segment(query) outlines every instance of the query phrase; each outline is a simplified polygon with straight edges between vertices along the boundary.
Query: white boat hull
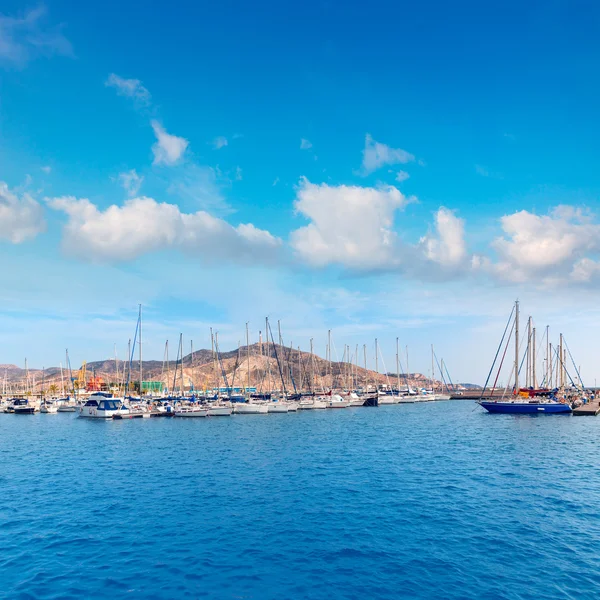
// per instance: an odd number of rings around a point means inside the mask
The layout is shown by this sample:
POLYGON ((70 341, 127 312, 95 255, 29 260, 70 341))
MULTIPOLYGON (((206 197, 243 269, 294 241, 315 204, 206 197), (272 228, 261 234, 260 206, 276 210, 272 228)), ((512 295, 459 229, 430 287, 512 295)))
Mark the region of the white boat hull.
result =
POLYGON ((230 406, 212 406, 214 407, 209 407, 208 412, 209 416, 230 416, 234 409, 230 406))
POLYGON ((235 403, 234 414, 268 414, 268 407, 266 404, 242 403, 235 403))
POLYGON ((175 417, 186 418, 203 418, 208 416, 208 409, 192 407, 183 407, 181 408, 175 409, 174 414, 175 417))

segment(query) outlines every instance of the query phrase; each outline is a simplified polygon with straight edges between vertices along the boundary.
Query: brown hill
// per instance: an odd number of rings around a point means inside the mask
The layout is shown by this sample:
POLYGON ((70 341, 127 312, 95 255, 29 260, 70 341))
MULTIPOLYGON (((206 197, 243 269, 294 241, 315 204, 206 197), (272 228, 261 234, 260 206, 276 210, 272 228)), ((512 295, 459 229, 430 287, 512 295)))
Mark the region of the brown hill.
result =
MULTIPOLYGON (((293 391, 295 385, 298 390, 323 389, 381 384, 397 385, 396 374, 382 374, 343 362, 330 362, 318 356, 278 345, 258 343, 220 354, 220 361, 215 358, 210 350, 202 349, 186 355, 182 361, 142 361, 143 381, 158 381, 172 389, 180 389, 183 374, 183 385, 187 389, 193 386, 197 389, 224 387, 226 378, 228 385, 236 387, 255 386, 258 390, 281 389, 284 385, 287 391, 293 391)), ((73 378, 83 385, 83 378, 88 383, 92 377, 101 378, 105 384, 123 384, 128 378, 128 365, 125 361, 110 359, 102 361, 87 362, 84 375, 83 368, 73 372, 73 378)), ((4 368, 7 382, 13 393, 25 389, 26 371, 13 365, 8 365, 4 368)), ((53 392, 59 393, 61 386, 60 368, 55 367, 44 370, 44 383, 47 390, 52 387, 53 392)), ((429 386, 429 379, 418 373, 412 373, 406 378, 401 374, 400 385, 404 388, 407 379, 412 387, 429 386)), ((28 389, 41 390, 42 372, 38 369, 29 369, 28 389)), ((129 378, 131 382, 139 382, 139 361, 133 361, 129 378)), ((63 377, 65 386, 69 387, 68 374, 65 370, 63 377)))

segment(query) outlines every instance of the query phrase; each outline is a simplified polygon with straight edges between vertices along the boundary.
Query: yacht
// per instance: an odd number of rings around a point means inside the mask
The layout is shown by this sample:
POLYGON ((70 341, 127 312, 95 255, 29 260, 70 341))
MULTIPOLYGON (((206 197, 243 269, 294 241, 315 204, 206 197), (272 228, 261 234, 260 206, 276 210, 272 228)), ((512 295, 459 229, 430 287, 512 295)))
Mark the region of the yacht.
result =
POLYGON ((214 403, 208 404, 208 416, 230 416, 233 412, 233 408, 231 403, 223 403, 218 402, 214 403))
POLYGON ((175 417, 190 418, 203 418, 208 416, 209 410, 203 406, 194 404, 190 405, 182 405, 180 404, 175 407, 174 414, 175 417))
POLYGON ((90 396, 80 410, 79 418, 88 418, 111 419, 119 414, 121 416, 129 414, 129 410, 123 405, 122 399, 113 397, 110 393, 96 392, 90 396))
POLYGON ((14 414, 35 414, 37 406, 32 402, 31 402, 26 398, 18 398, 14 399, 12 405, 14 414))
POLYGON ((349 405, 349 401, 343 399, 340 395, 336 394, 332 394, 330 398, 329 396, 327 407, 330 408, 347 408, 349 405))
POLYGON ((265 414, 269 412, 267 403, 249 402, 236 402, 234 405, 234 414, 265 414))
POLYGON ((276 400, 267 403, 267 408, 269 413, 287 413, 289 410, 288 404, 285 402, 276 400))
POLYGON ((45 399, 41 402, 40 408, 40 412, 42 413, 53 414, 58 412, 58 407, 56 403, 45 399))
POLYGON ((69 397, 61 399, 57 402, 58 406, 58 412, 77 412, 77 401, 69 397))

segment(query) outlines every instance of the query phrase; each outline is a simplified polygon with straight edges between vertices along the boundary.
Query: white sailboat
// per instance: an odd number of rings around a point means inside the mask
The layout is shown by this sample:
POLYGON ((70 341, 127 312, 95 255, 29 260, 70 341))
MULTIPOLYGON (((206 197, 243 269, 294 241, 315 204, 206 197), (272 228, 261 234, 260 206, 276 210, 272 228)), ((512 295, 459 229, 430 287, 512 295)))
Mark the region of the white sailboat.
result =
POLYGON ((200 405, 183 405, 179 404, 175 407, 174 414, 175 417, 188 418, 202 418, 207 417, 209 413, 209 409, 200 405))

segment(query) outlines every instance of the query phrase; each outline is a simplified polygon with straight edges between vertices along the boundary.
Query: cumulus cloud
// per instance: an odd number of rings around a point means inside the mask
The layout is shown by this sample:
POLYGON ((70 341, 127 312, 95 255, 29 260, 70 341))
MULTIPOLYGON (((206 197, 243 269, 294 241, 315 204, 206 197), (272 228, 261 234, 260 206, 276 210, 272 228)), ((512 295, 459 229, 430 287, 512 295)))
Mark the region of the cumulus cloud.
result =
POLYGON ((220 149, 227 146, 228 145, 228 141, 226 137, 222 136, 218 136, 211 142, 215 150, 216 149, 220 149))
POLYGON ((185 138, 176 136, 168 133, 158 121, 152 119, 151 124, 155 134, 157 141, 152 147, 154 158, 153 164, 157 165, 162 164, 169 165, 173 165, 177 163, 183 155, 189 143, 185 138))
POLYGON ((378 188, 340 185, 314 184, 303 178, 298 187, 294 210, 310 220, 309 224, 292 232, 291 245, 299 257, 314 267, 334 263, 357 269, 385 268, 396 262, 395 249, 396 235, 393 230, 394 212, 404 206, 412 199, 405 197, 396 187, 388 186, 378 188))
POLYGON ((558 206, 547 215, 537 215, 524 210, 502 217, 500 221, 504 236, 496 238, 492 244, 498 258, 497 262, 482 260, 481 265, 503 279, 516 282, 533 280, 538 281, 559 276, 571 276, 574 280, 583 281, 590 278, 594 272, 592 258, 588 255, 596 253, 600 250, 600 225, 592 223, 590 216, 582 210, 569 206, 558 206))
POLYGON ((464 233, 464 221, 456 216, 453 211, 443 207, 440 207, 435 216, 435 234, 429 235, 422 238, 420 242, 426 258, 431 261, 445 267, 452 268, 457 267, 463 264, 467 256, 467 250, 464 233))
POLYGON ((408 179, 409 179, 410 175, 406 171, 400 170, 396 175, 395 180, 400 183, 408 179))
POLYGON ((128 200, 121 206, 113 205, 102 211, 88 200, 68 196, 48 199, 48 206, 69 216, 63 232, 63 248, 66 253, 94 262, 120 262, 134 259, 146 253, 163 250, 176 249, 199 257, 206 262, 216 262, 227 260, 247 264, 275 262, 278 257, 281 240, 251 224, 241 224, 236 227, 203 211, 192 213, 182 213, 177 205, 158 202, 152 198, 141 197, 128 200))
POLYGON ((300 149, 307 150, 311 148, 312 148, 312 144, 309 140, 302 138, 301 141, 300 145, 300 149))
POLYGON ((117 92, 117 94, 131 98, 140 105, 146 106, 150 104, 151 98, 150 92, 142 84, 140 80, 136 79, 126 79, 119 76, 114 73, 111 73, 105 82, 105 86, 114 88, 117 92))
POLYGON ((42 207, 27 192, 20 197, 11 191, 6 183, 0 181, 0 238, 18 244, 33 238, 39 233, 45 230, 45 221, 42 207))
POLYGON ((402 149, 395 149, 374 140, 370 134, 367 134, 365 138, 365 146, 363 152, 363 159, 360 174, 365 176, 373 172, 386 165, 405 164, 415 160, 414 155, 402 149))
POLYGON ((38 56, 44 56, 48 57, 54 55, 73 56, 72 45, 62 33, 62 26, 47 26, 46 21, 47 12, 44 6, 39 7, 25 12, 23 16, 13 17, 0 14, 0 64, 4 64, 19 67, 23 67, 32 59, 38 56))
POLYGON ((143 176, 138 175, 135 169, 125 172, 119 174, 118 178, 120 183, 127 193, 129 197, 133 197, 137 195, 142 184, 144 180, 143 176))

